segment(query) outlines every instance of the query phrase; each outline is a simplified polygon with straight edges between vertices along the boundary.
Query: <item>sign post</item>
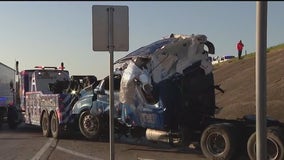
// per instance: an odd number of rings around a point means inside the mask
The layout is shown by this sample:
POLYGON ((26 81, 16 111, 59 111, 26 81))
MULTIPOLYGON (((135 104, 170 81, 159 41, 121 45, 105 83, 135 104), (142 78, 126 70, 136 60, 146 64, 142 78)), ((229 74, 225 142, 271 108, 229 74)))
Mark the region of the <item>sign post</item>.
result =
POLYGON ((110 55, 110 63, 109 61, 110 67, 109 82, 110 90, 109 101, 110 109, 109 116, 109 120, 110 134, 109 132, 110 140, 110 160, 114 160, 114 119, 113 117, 114 113, 114 105, 113 82, 113 55, 114 51, 129 51, 129 41, 128 6, 112 6, 98 5, 94 5, 92 9, 93 23, 93 51, 109 51, 110 55))
POLYGON ((266 135, 267 137, 266 128, 266 63, 267 31, 267 2, 263 1, 258 1, 260 2, 256 2, 256 159, 260 160, 264 160, 267 159, 266 154, 267 156, 267 152, 266 135))

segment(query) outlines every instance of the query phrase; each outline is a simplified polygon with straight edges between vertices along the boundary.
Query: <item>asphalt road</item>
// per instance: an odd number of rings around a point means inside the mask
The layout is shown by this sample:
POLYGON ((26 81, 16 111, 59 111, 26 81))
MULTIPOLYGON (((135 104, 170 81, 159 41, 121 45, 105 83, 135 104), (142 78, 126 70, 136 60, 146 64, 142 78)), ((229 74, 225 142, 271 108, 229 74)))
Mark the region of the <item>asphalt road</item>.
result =
MULTIPOLYGON (((40 128, 27 125, 22 125, 11 131, 5 123, 0 130, 0 160, 66 160, 106 160, 110 159, 110 154, 109 150, 110 146, 108 140, 96 141, 91 141, 87 140, 82 136, 79 133, 68 136, 66 138, 57 140, 52 138, 43 137, 40 128)), ((180 147, 172 147, 165 143, 150 142, 144 139, 126 139, 122 138, 117 140, 116 138, 114 146, 115 160, 190 160, 205 160, 205 158, 200 150, 188 149, 190 148, 185 149, 180 147)))

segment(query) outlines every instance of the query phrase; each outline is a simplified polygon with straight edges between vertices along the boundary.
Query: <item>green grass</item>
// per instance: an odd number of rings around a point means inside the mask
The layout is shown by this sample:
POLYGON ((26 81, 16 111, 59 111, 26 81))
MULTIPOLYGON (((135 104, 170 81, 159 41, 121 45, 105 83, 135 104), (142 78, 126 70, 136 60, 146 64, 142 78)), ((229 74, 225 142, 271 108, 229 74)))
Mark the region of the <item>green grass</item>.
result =
POLYGON ((267 52, 276 51, 280 49, 284 49, 284 43, 282 44, 278 44, 280 45, 273 46, 267 49, 267 52))
MULTIPOLYGON (((277 45, 267 48, 267 53, 268 53, 280 50, 284 50, 284 43, 277 45)), ((214 66, 214 70, 215 69, 222 65, 222 64, 234 62, 238 61, 238 57, 236 57, 234 58, 229 60, 225 62, 215 64, 214 66)), ((255 52, 251 52, 253 53, 249 53, 243 56, 244 59, 255 58, 255 52)))
MULTIPOLYGON (((267 53, 269 53, 275 51, 276 51, 284 49, 284 43, 277 45, 267 48, 267 53)), ((253 53, 250 53, 244 56, 244 58, 248 58, 255 57, 255 52, 251 52, 253 53)))

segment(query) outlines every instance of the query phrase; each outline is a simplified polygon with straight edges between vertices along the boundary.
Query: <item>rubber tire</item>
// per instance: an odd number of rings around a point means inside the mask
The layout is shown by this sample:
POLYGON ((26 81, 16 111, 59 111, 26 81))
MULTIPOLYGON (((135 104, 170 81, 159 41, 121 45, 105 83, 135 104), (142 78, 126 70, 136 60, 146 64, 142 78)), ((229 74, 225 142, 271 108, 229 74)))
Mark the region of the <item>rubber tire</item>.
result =
POLYGON ((50 126, 51 134, 53 138, 56 138, 54 139, 60 138, 61 134, 61 131, 58 118, 56 113, 53 113, 51 117, 50 126))
POLYGON ((44 112, 42 116, 41 125, 43 136, 48 137, 50 137, 51 136, 50 123, 49 117, 47 112, 44 112))
MULTIPOLYGON (((268 127, 267 130, 267 139, 274 142, 273 144, 275 144, 276 142, 277 147, 279 150, 280 154, 276 157, 275 156, 273 160, 283 160, 284 158, 284 136, 283 138, 284 131, 277 127, 268 127)), ((249 138, 247 144, 247 151, 248 155, 251 160, 255 160, 256 158, 256 153, 255 149, 256 143, 256 132, 254 132, 249 138)), ((266 146, 268 147, 266 148, 272 148, 270 147, 266 146)))
POLYGON ((203 153, 208 159, 221 160, 229 160, 233 158, 237 152, 238 150, 238 139, 237 128, 233 126, 233 124, 226 123, 223 123, 219 124, 213 124, 208 126, 202 133, 200 142, 200 146, 203 153), (212 147, 210 147, 209 141, 208 141, 210 137, 215 134, 216 134, 223 140, 225 144, 224 148, 221 152, 215 153, 212 151, 212 147))
POLYGON ((82 135, 88 139, 93 140, 98 139, 99 136, 102 131, 102 126, 101 119, 97 116, 92 115, 89 110, 88 110, 81 112, 79 119, 79 128, 82 135), (94 127, 90 129, 86 128, 86 123, 93 123, 93 125, 94 127), (88 122, 91 121, 93 122, 88 122))

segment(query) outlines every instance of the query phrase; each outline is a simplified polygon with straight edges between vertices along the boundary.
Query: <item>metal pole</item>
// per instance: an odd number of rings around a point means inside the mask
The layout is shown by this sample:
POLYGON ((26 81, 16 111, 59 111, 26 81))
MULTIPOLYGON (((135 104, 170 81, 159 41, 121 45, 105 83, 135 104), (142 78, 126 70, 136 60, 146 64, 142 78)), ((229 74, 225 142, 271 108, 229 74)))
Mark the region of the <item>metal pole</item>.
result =
POLYGON ((108 25, 109 35, 109 43, 110 61, 110 68, 109 85, 110 89, 109 98, 110 105, 109 120, 109 127, 110 131, 109 135, 110 139, 110 160, 114 160, 114 139, 114 121, 113 117, 114 107, 114 102, 113 85, 113 54, 114 48, 113 31, 113 16, 114 8, 111 7, 107 9, 108 11, 108 18, 109 27, 108 25))
POLYGON ((266 59, 267 37, 267 1, 257 1, 256 4, 256 121, 256 159, 259 160, 266 160, 267 149, 266 138, 266 83, 266 59))

